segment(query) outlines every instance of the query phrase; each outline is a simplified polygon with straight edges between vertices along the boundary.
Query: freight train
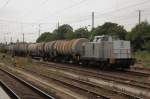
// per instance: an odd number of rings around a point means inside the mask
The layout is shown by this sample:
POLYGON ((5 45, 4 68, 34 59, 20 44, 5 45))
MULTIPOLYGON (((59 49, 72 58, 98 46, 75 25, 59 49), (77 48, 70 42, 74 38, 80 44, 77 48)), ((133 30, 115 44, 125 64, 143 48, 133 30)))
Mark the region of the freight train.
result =
POLYGON ((111 36, 105 35, 101 35, 103 36, 95 36, 94 40, 92 42, 85 38, 81 38, 69 40, 57 40, 49 42, 35 43, 28 43, 30 44, 24 43, 19 43, 8 45, 6 47, 7 52, 8 52, 14 55, 27 56, 27 55, 33 58, 42 58, 43 60, 47 60, 65 62, 69 62, 73 63, 84 64, 88 65, 89 64, 93 64, 102 68, 126 69, 130 68, 130 66, 134 64, 134 60, 131 56, 131 48, 130 41, 115 39, 111 36))

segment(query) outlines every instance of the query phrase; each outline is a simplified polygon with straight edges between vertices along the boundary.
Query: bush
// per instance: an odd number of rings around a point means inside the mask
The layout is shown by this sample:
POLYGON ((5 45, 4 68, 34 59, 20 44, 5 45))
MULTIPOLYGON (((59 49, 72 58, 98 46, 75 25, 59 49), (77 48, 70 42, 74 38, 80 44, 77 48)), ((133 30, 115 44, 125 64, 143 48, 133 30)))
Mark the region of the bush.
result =
POLYGON ((146 51, 138 51, 134 53, 133 56, 134 57, 136 58, 137 62, 150 62, 150 52, 146 51))

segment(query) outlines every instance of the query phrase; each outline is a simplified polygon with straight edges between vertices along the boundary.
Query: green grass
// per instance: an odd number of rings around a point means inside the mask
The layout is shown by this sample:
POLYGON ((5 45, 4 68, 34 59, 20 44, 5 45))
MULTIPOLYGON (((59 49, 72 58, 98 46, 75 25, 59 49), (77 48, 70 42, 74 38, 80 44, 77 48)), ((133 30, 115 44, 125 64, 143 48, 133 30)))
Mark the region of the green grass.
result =
POLYGON ((146 63, 148 64, 144 64, 143 67, 150 68, 150 63, 146 63))
POLYGON ((143 67, 150 67, 150 53, 148 52, 142 52, 138 51, 140 52, 135 52, 133 55, 134 59, 135 57, 137 62, 138 63, 142 64, 143 67))
POLYGON ((133 58, 134 57, 139 61, 146 62, 150 62, 150 53, 148 52, 136 52, 133 54, 133 58))

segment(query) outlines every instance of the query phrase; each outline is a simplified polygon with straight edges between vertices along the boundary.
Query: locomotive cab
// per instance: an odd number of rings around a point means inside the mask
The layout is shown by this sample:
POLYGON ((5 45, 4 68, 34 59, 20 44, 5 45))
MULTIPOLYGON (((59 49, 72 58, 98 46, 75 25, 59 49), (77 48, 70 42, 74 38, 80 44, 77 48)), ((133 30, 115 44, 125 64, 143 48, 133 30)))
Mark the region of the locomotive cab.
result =
POLYGON ((112 37, 111 36, 107 36, 104 35, 100 36, 95 36, 93 42, 99 42, 99 43, 103 41, 112 41, 112 37))

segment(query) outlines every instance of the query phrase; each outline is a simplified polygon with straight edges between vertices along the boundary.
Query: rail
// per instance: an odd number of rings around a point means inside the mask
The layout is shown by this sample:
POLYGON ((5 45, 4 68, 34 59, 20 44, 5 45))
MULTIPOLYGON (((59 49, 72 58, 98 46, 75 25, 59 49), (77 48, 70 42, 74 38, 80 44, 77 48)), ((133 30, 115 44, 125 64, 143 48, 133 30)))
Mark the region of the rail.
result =
POLYGON ((22 79, 7 71, 0 68, 0 70, 6 73, 10 76, 17 80, 23 84, 28 87, 36 93, 40 94, 39 95, 44 97, 44 99, 55 99, 55 98, 49 95, 36 87, 35 87, 22 79))
MULTIPOLYGON (((123 84, 132 85, 130 86, 141 88, 145 88, 149 90, 150 88, 149 86, 150 84, 145 82, 141 82, 134 79, 127 79, 126 77, 115 75, 113 73, 113 75, 106 73, 101 72, 97 72, 86 70, 82 68, 79 68, 81 69, 74 67, 66 65, 68 66, 64 66, 64 64, 59 64, 55 63, 57 64, 54 63, 50 64, 52 63, 42 62, 38 62, 41 63, 48 65, 46 66, 50 65, 50 67, 62 70, 67 70, 71 71, 73 70, 77 72, 79 71, 79 74, 81 74, 93 77, 100 78, 107 80, 113 81, 123 84)), ((134 75, 142 76, 145 74, 140 74, 135 72, 135 73, 127 71, 127 74, 125 75, 128 75, 128 73, 134 75)), ((138 95, 137 96, 139 99, 138 95)))
POLYGON ((16 92, 14 92, 2 81, 0 81, 0 85, 5 92, 6 92, 8 96, 14 99, 20 99, 20 97, 19 96, 14 93, 16 92))

